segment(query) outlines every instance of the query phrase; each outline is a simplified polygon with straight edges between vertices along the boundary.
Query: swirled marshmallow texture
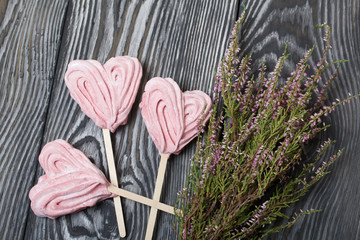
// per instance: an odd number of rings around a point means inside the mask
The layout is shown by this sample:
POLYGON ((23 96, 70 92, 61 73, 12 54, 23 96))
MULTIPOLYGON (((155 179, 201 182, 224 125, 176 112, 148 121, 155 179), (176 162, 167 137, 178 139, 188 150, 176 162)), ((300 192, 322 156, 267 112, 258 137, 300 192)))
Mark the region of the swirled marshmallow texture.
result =
POLYGON ((204 121, 207 121, 212 104, 211 98, 203 92, 198 90, 192 91, 187 91, 183 93, 175 81, 170 78, 163 78, 155 77, 148 81, 145 87, 145 91, 142 97, 142 101, 140 105, 142 116, 149 133, 160 153, 170 153, 179 154, 182 148, 192 140, 199 132, 200 120, 204 113, 204 121))
POLYGON ((99 127, 108 129, 113 132, 120 125, 126 124, 128 115, 135 100, 141 79, 142 75, 142 68, 140 62, 135 58, 127 56, 122 56, 109 59, 103 66, 98 61, 92 60, 75 60, 69 63, 67 71, 65 75, 65 82, 73 99, 79 104, 83 112, 95 122, 99 127))
POLYGON ((41 152, 39 159, 40 164, 45 171, 45 175, 41 176, 37 184, 30 190, 29 197, 31 201, 31 207, 34 213, 39 216, 54 219, 60 216, 76 212, 94 205, 98 202, 115 196, 108 191, 107 187, 110 183, 106 179, 103 173, 80 151, 74 148, 69 144, 62 140, 56 140, 45 145, 41 152))

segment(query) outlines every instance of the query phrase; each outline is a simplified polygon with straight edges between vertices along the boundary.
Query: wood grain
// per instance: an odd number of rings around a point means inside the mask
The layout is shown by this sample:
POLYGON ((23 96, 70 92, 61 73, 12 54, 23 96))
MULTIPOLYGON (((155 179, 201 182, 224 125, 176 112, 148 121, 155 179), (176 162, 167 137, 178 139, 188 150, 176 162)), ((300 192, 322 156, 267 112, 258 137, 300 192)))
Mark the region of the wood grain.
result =
POLYGON ((51 92, 51 88, 57 56, 60 45, 60 35, 66 7, 66 1, 0 1, 0 9, 0 109, 0 221, 0 239, 22 239, 24 235, 29 205, 28 191, 32 187, 37 164, 37 160, 42 142, 42 133, 45 125, 47 108, 51 92))
MULTIPOLYGON (((47 142, 60 138, 64 139, 82 151, 102 170, 107 173, 107 167, 101 129, 83 114, 78 106, 70 97, 63 80, 67 65, 72 59, 96 59, 103 63, 112 56, 127 55, 138 57, 144 67, 144 75, 137 98, 127 124, 120 127, 112 137, 117 169, 121 186, 126 190, 151 198, 153 194, 160 157, 143 123, 138 106, 146 81, 155 76, 174 78, 183 90, 199 89, 211 93, 214 70, 225 51, 229 32, 244 3, 248 13, 242 32, 241 42, 242 54, 251 54, 256 66, 262 58, 271 70, 282 53, 286 42, 291 55, 283 73, 288 74, 295 68, 295 64, 315 42, 318 46, 310 62, 315 65, 321 55, 323 31, 313 27, 326 21, 331 25, 333 49, 329 56, 330 60, 347 59, 351 62, 341 65, 339 77, 329 91, 329 101, 347 96, 348 92, 360 93, 360 42, 360 0, 286 0, 176 1, 158 0, 108 1, 83 0, 75 1, 8 1, 0 0, 0 199, 0 239, 119 239, 112 199, 101 202, 95 207, 54 220, 36 217, 29 209, 28 191, 43 172, 37 161, 40 148, 47 142)), ((290 216, 302 209, 324 209, 321 213, 302 218, 291 228, 269 237, 269 239, 360 239, 360 181, 358 177, 360 149, 360 100, 354 100, 349 104, 341 107, 325 120, 332 125, 307 151, 308 158, 313 157, 313 149, 328 137, 338 141, 324 159, 344 146, 346 150, 340 160, 333 165, 332 172, 317 184, 302 201, 290 207, 286 213, 290 216)), ((170 205, 175 205, 176 193, 183 188, 189 165, 188 160, 194 152, 194 141, 179 155, 170 157, 166 172, 161 201, 170 205)), ((122 199, 128 235, 127 239, 144 239, 150 208, 130 200, 122 199)), ((154 235, 156 239, 176 239, 171 223, 175 220, 170 214, 159 212, 154 235)), ((330 76, 331 68, 323 80, 330 76)))
MULTIPOLYGON (((256 0, 254 1, 245 1, 248 14, 242 33, 241 46, 244 54, 252 53, 256 64, 260 65, 260 59, 264 59, 270 70, 274 67, 278 58, 283 53, 285 41, 288 45, 288 50, 292 55, 285 68, 284 74, 288 74, 295 69, 295 64, 304 54, 306 50, 316 43, 318 46, 311 59, 311 63, 315 64, 320 58, 324 43, 322 39, 325 31, 315 29, 314 26, 327 22, 332 28, 332 38, 333 50, 329 56, 329 60, 347 59, 351 62, 341 65, 339 76, 328 93, 329 103, 338 98, 346 98, 348 93, 360 93, 359 65, 359 40, 360 28, 359 21, 360 5, 359 1, 353 0, 335 1, 329 0, 303 1, 287 0, 289 1, 276 0, 264 1, 256 0)), ((302 209, 324 209, 321 213, 302 218, 291 228, 269 238, 274 239, 360 239, 360 217, 360 197, 359 193, 360 179, 358 178, 360 157, 359 152, 360 104, 359 100, 355 100, 343 107, 339 107, 335 113, 328 117, 327 121, 331 126, 326 133, 322 135, 320 140, 312 143, 318 145, 323 140, 329 138, 338 140, 330 152, 323 159, 327 159, 338 150, 345 147, 345 151, 340 160, 332 166, 331 173, 318 183, 303 200, 291 207, 286 213, 290 216, 302 209)), ((327 80, 334 68, 326 72, 323 82, 327 80)), ((308 158, 313 157, 310 150, 308 158)))
MULTIPOLYGON (((136 101, 128 120, 128 124, 120 127, 112 137, 116 163, 120 185, 127 190, 151 198, 153 194, 160 156, 147 132, 138 107, 146 81, 155 76, 174 78, 183 90, 201 89, 210 94, 215 69, 225 50, 230 29, 237 16, 238 1, 169 1, 165 0, 131 1, 71 1, 67 13, 56 72, 44 138, 44 143, 59 138, 64 139, 82 151, 98 166, 107 173, 104 147, 100 129, 82 113, 79 107, 70 97, 63 80, 67 65, 72 59, 96 59, 103 63, 112 56, 127 55, 138 57, 143 66, 144 75, 136 101)), ((113 203, 110 199, 79 213, 68 215, 55 220, 40 218, 30 215, 26 232, 26 239, 119 239, 113 207, 113 203)), ((194 151, 194 141, 179 155, 170 157, 167 168, 161 201, 167 204, 175 205, 176 193, 183 188, 190 158, 194 151)), ((122 200, 128 235, 126 239, 144 239, 150 208, 126 199, 122 200)), ((172 224, 175 219, 169 214, 160 212, 158 216, 153 239, 176 239, 172 224)), ((43 173, 40 167, 36 179, 43 173)))

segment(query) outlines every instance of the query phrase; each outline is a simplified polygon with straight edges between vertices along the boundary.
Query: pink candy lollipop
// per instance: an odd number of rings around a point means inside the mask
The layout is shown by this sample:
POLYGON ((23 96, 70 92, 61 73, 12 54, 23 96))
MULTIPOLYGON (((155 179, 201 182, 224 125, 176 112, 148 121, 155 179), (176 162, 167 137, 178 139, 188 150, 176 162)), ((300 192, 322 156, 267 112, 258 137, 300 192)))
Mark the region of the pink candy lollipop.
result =
POLYGON ((79 105, 84 113, 94 121, 100 128, 109 129, 112 133, 120 125, 126 124, 128 115, 135 100, 141 79, 142 75, 142 68, 140 62, 135 58, 127 56, 110 58, 103 66, 98 61, 92 60, 75 60, 69 63, 67 71, 65 75, 65 82, 70 92, 70 94, 79 105))
POLYGON ((39 216, 54 219, 60 216, 76 212, 95 205, 98 202, 118 195, 156 208, 174 215, 174 207, 166 205, 116 187, 108 182, 103 174, 81 151, 74 148, 69 144, 63 140, 56 140, 46 144, 42 150, 39 159, 40 164, 46 173, 40 177, 37 184, 30 191, 29 195, 31 202, 31 207, 34 213, 39 216))
MULTIPOLYGON (((109 130, 113 132, 120 125, 126 124, 127 117, 135 100, 141 79, 142 75, 142 68, 140 62, 135 58, 124 56, 112 58, 102 65, 97 61, 93 60, 76 60, 71 62, 65 75, 65 82, 69 90, 71 95, 80 106, 83 112, 95 122, 99 127, 103 128, 103 133, 111 183, 118 186, 117 177, 112 148, 109 130)), ((115 196, 114 203, 121 238, 126 236, 126 232, 121 205, 120 198, 115 196)))
MULTIPOLYGON (((142 97, 142 101, 140 104, 141 111, 146 127, 156 146, 161 154, 161 158, 154 193, 153 200, 160 201, 161 190, 164 178, 167 161, 171 154, 179 154, 183 147, 199 134, 199 121, 204 114, 204 121, 207 121, 212 104, 210 97, 202 91, 187 91, 183 93, 175 81, 169 78, 161 78, 157 77, 149 80, 145 87, 145 91, 142 97)), ((149 218, 145 239, 151 239, 152 237, 157 211, 157 209, 152 207, 149 218)))
POLYGON ((60 216, 79 211, 85 208, 93 206, 98 202, 116 196, 107 190, 109 183, 106 179, 103 173, 93 164, 89 160, 82 152, 74 148, 69 144, 62 140, 56 140, 45 145, 41 152, 39 159, 40 164, 45 171, 45 175, 41 176, 37 184, 30 191, 29 196, 31 200, 31 207, 35 214, 42 217, 47 217, 54 219, 60 216))

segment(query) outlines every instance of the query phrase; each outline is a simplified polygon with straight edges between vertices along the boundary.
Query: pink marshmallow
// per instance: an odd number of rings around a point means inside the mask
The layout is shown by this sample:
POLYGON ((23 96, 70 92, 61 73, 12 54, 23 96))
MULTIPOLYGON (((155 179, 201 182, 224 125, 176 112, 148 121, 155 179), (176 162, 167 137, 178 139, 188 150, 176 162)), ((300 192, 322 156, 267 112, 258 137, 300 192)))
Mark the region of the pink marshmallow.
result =
POLYGON ((194 138, 199 134, 199 121, 204 113, 204 122, 208 120, 210 110, 212 106, 211 98, 203 92, 199 90, 182 92, 176 82, 170 78, 165 78, 155 77, 148 81, 145 87, 145 91, 142 97, 142 102, 140 103, 141 113, 148 131, 160 153, 166 153, 179 154, 183 147, 189 143, 194 138))
POLYGON ((46 173, 40 177, 37 184, 30 190, 29 195, 31 202, 31 207, 34 213, 38 216, 54 219, 60 216, 80 211, 88 207, 94 206, 98 202, 116 196, 108 191, 107 187, 110 183, 106 179, 103 173, 80 151, 74 148, 69 144, 62 140, 56 140, 45 145, 40 154, 39 159, 40 164, 46 173))
POLYGON ((103 66, 98 61, 92 60, 75 60, 69 63, 67 71, 65 75, 65 82, 73 99, 79 104, 83 112, 90 118, 100 127, 108 129, 112 132, 120 125, 126 124, 128 115, 135 100, 142 76, 142 68, 140 62, 135 58, 127 56, 122 56, 109 59, 103 66))

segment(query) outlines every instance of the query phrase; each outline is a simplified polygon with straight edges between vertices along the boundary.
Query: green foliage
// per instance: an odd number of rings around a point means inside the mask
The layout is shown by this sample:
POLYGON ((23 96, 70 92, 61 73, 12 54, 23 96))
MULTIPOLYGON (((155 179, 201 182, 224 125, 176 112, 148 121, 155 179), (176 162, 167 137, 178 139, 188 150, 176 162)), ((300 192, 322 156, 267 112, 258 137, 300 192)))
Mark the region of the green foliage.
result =
POLYGON ((292 226, 299 217, 316 212, 315 210, 302 211, 291 218, 283 214, 285 208, 296 201, 307 192, 310 187, 328 173, 328 167, 340 156, 341 150, 325 162, 321 162, 321 157, 334 141, 329 140, 323 143, 319 150, 316 158, 309 162, 303 160, 303 150, 306 143, 328 127, 321 118, 333 111, 336 106, 352 98, 325 106, 326 90, 337 75, 337 70, 325 84, 319 84, 323 74, 329 67, 342 61, 327 63, 326 56, 330 48, 329 26, 325 24, 326 32, 324 39, 326 46, 323 50, 323 56, 317 66, 312 68, 308 61, 315 47, 308 50, 303 59, 297 64, 296 69, 284 82, 280 82, 281 72, 289 55, 285 50, 273 71, 269 75, 264 64, 256 77, 250 74, 251 56, 246 56, 239 60, 238 32, 245 17, 245 12, 236 23, 232 33, 230 45, 218 70, 214 90, 214 106, 209 122, 208 132, 203 140, 198 139, 197 148, 187 182, 187 188, 180 193, 179 200, 182 212, 177 215, 178 239, 260 239, 283 228, 292 226), (277 219, 289 219, 287 224, 280 226, 272 225, 277 219), (307 76, 308 70, 313 70, 314 74, 307 76))

